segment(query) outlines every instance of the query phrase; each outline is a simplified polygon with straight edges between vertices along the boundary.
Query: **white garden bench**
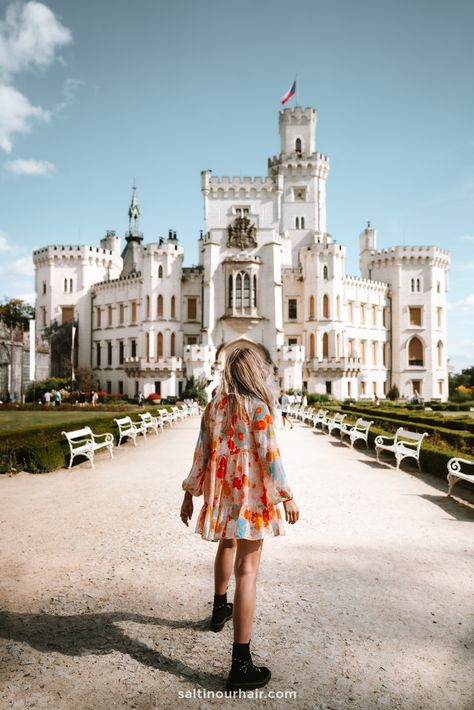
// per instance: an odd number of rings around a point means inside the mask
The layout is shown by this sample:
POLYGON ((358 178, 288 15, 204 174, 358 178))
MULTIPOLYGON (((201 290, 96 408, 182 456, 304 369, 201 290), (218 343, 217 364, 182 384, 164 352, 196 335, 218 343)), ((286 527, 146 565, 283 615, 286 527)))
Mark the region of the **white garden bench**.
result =
POLYGON ((379 452, 386 451, 393 453, 396 459, 396 468, 398 469, 402 460, 406 458, 415 458, 419 470, 421 470, 419 461, 422 442, 425 436, 429 436, 427 432, 421 434, 407 430, 400 426, 396 432, 394 437, 377 436, 375 440, 376 461, 379 462, 379 452))
POLYGON ((326 417, 328 410, 323 409, 319 409, 317 413, 315 415, 314 411, 311 418, 313 426, 315 428, 316 428, 318 424, 322 424, 326 417))
POLYGON ((120 418, 114 419, 117 424, 119 431, 119 446, 124 438, 129 437, 133 440, 134 446, 136 446, 136 438, 141 432, 146 440, 146 425, 142 422, 133 422, 129 416, 120 418))
POLYGON ((111 458, 113 458, 113 453, 114 439, 113 434, 109 433, 99 434, 94 434, 89 426, 69 432, 61 432, 67 439, 70 450, 70 458, 69 469, 71 469, 74 458, 78 456, 85 456, 90 462, 92 468, 95 468, 94 463, 94 456, 96 451, 103 448, 108 448, 111 458))
POLYGON ((363 440, 368 448, 368 435, 370 427, 373 423, 373 421, 364 420, 363 418, 359 417, 354 424, 344 423, 340 429, 340 435, 341 441, 344 436, 349 436, 351 448, 355 442, 355 441, 359 439, 363 440))
POLYGON ((163 430, 163 423, 160 418, 153 416, 149 411, 144 413, 139 413, 139 416, 143 423, 146 429, 153 429, 158 436, 158 428, 162 428, 160 429, 163 430))
POLYGON ((322 427, 327 427, 328 433, 329 435, 335 430, 340 430, 343 425, 346 414, 337 413, 331 418, 326 416, 322 423, 322 427))
POLYGON ((173 406, 171 409, 171 413, 175 420, 176 421, 184 421, 185 415, 183 411, 177 406, 173 406))
POLYGON ((474 467, 474 461, 456 457, 449 459, 447 466, 448 470, 447 478, 448 482, 448 496, 450 496, 454 485, 461 479, 474 483, 474 470, 470 473, 461 470, 462 467, 474 467))
POLYGON ((171 426, 172 426, 175 420, 171 413, 167 410, 163 408, 157 411, 157 414, 160 418, 163 424, 167 423, 171 426))

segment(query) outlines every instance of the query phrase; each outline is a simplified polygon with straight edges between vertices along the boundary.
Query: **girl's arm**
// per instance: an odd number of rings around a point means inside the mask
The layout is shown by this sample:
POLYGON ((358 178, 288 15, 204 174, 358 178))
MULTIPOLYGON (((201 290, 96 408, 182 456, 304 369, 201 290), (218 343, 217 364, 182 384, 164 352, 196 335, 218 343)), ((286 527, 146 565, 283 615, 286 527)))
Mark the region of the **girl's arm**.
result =
POLYGON ((260 401, 254 409, 252 424, 252 429, 257 448, 257 459, 263 473, 266 486, 269 503, 275 505, 293 498, 293 493, 287 479, 277 442, 272 418, 268 406, 260 401))
POLYGON ((208 459, 209 459, 210 447, 208 420, 209 409, 210 403, 208 403, 201 417, 201 424, 199 434, 194 453, 192 466, 187 478, 182 481, 182 489, 193 496, 198 496, 202 495, 203 489, 203 480, 208 459))

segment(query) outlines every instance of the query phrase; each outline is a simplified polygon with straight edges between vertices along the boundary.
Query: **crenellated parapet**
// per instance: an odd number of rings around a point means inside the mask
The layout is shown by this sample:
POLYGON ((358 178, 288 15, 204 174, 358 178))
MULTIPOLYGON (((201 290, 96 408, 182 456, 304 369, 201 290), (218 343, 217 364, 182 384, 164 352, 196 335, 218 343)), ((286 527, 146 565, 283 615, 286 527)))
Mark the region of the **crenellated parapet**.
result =
POLYGON ((382 249, 372 250, 367 254, 367 264, 369 268, 376 266, 380 267, 393 265, 400 262, 423 263, 444 268, 448 268, 450 261, 450 255, 449 250, 434 246, 403 246, 395 246, 382 249))
POLYGON ((386 282, 369 279, 356 276, 350 276, 348 275, 343 277, 343 283, 348 286, 362 286, 370 288, 373 291, 379 291, 383 293, 389 286, 386 282))
POLYGON ((95 247, 80 245, 50 245, 33 251, 33 261, 35 265, 39 266, 54 262, 66 262, 77 261, 78 263, 89 262, 101 263, 105 266, 108 266, 112 260, 117 259, 116 255, 113 251, 99 247, 95 247))
POLYGON ((259 176, 255 177, 246 176, 242 177, 236 176, 232 177, 228 176, 217 177, 212 175, 211 171, 204 171, 202 174, 202 190, 213 197, 220 196, 239 197, 248 196, 252 193, 256 196, 263 192, 273 192, 276 188, 276 184, 272 178, 259 176))
POLYGON ((141 272, 135 272, 128 275, 115 278, 94 283, 91 289, 91 293, 94 295, 97 293, 113 290, 121 286, 137 283, 143 283, 143 278, 141 272))

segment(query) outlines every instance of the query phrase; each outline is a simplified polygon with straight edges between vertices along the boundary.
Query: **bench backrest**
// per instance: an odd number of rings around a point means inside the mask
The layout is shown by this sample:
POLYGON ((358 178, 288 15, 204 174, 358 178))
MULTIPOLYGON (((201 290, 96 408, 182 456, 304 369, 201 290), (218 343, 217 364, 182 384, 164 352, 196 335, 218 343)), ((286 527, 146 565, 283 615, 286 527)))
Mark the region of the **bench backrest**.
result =
POLYGON ((150 412, 147 412, 143 413, 139 413, 139 417, 143 420, 141 421, 152 421, 152 417, 150 412))
POLYGON ((132 424, 131 418, 128 416, 120 418, 119 418, 115 420, 119 428, 122 428, 131 426, 132 424))
POLYGON ((341 423, 345 417, 346 416, 345 414, 337 413, 334 416, 332 421, 335 423, 341 423))
POLYGON ((75 439, 83 439, 88 437, 90 438, 92 434, 91 427, 87 426, 80 429, 69 432, 62 431, 62 433, 68 440, 70 444, 74 444, 75 439))
POLYGON ((363 418, 358 418, 355 424, 355 428, 361 430, 365 430, 369 428, 373 423, 373 421, 364 420, 363 418))
POLYGON ((395 437, 395 442, 414 446, 415 444, 417 449, 420 448, 422 441, 425 436, 429 436, 427 432, 422 433, 414 432, 402 428, 401 426, 397 431, 395 437))

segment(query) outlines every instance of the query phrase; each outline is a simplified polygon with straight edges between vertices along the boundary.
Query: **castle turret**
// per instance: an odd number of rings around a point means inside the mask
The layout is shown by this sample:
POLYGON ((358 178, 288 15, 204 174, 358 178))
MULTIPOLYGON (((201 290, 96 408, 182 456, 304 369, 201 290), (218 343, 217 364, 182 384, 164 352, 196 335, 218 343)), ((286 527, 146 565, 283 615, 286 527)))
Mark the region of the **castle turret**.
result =
POLYGON ((371 251, 377 249, 377 232, 371 225, 371 221, 367 221, 367 226, 361 233, 359 236, 360 254, 360 271, 363 278, 372 278, 368 267, 368 263, 371 251))
POLYGON ((130 206, 128 211, 129 221, 129 228, 125 236, 126 245, 122 254, 123 262, 123 269, 122 276, 128 276, 134 273, 139 273, 141 268, 141 243, 143 239, 143 235, 139 230, 139 221, 140 213, 136 193, 136 185, 134 181, 132 189, 132 196, 130 206))

